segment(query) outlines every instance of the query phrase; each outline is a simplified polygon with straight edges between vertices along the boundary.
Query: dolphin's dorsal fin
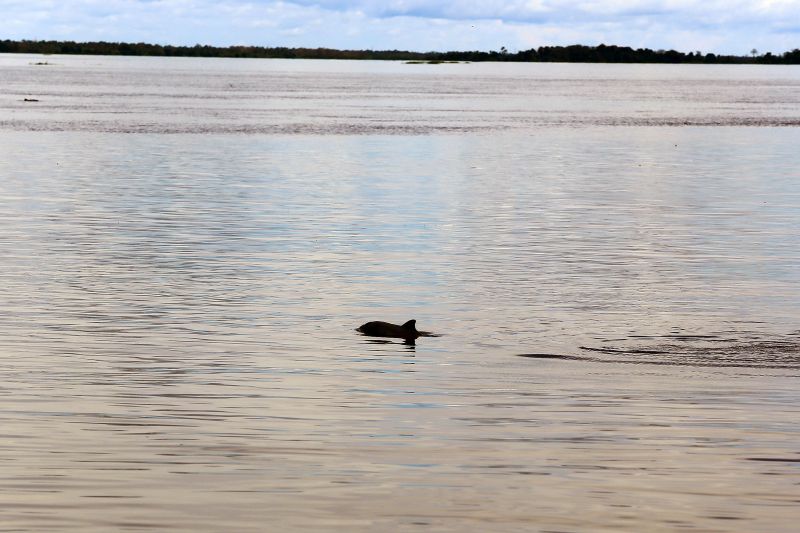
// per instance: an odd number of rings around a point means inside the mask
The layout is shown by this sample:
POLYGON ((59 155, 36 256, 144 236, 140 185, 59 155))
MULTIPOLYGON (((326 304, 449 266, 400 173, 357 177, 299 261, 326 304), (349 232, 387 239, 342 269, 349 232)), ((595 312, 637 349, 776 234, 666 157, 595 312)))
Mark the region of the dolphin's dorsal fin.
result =
POLYGON ((416 331, 416 327, 415 326, 416 320, 412 319, 401 325, 403 326, 400 327, 414 331, 416 331))

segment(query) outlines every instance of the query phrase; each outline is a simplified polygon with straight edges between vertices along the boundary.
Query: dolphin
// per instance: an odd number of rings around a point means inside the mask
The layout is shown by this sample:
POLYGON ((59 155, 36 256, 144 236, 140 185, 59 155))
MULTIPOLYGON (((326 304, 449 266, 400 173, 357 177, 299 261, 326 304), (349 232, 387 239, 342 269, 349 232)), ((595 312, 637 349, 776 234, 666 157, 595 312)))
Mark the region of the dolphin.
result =
POLYGON ((372 336, 384 337, 401 338, 412 341, 421 336, 426 335, 426 332, 421 332, 416 329, 416 320, 412 319, 401 325, 380 321, 374 321, 366 323, 355 329, 365 335, 372 336))

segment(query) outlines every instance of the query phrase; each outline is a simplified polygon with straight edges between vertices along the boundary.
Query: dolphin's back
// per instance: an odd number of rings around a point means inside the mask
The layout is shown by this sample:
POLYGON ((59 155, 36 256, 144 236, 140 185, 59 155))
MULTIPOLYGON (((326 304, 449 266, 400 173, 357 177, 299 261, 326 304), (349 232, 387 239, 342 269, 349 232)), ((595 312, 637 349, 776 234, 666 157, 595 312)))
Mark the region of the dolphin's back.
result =
POLYGON ((374 321, 366 323, 359 327, 357 331, 370 336, 405 338, 415 338, 419 336, 415 326, 415 320, 410 320, 402 325, 398 325, 381 321, 374 321))

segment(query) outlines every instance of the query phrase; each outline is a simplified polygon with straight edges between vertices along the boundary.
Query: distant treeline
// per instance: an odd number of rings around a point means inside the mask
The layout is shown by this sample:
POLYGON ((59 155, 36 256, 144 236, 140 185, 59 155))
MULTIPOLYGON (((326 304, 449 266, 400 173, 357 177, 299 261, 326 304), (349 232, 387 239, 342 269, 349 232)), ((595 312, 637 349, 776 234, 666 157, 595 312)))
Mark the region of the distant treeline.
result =
POLYGON ((587 46, 582 45, 560 46, 545 46, 517 52, 508 52, 504 47, 499 51, 416 52, 395 50, 340 50, 325 48, 300 48, 243 46, 215 47, 206 45, 178 46, 141 43, 50 41, 22 41, 2 40, 0 44, 0 53, 76 54, 99 55, 210 57, 268 58, 336 59, 431 61, 476 61, 543 62, 628 63, 705 63, 796 64, 800 64, 800 48, 777 55, 770 53, 760 54, 754 49, 749 56, 719 55, 711 53, 693 52, 685 53, 672 50, 656 50, 609 45, 587 46))

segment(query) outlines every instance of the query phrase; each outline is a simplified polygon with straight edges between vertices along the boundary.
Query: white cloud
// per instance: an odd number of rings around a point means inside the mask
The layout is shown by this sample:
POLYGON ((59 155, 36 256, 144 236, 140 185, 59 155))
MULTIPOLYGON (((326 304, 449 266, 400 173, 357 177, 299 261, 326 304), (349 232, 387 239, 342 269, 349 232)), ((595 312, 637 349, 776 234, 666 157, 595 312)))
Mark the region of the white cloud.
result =
POLYGON ((169 44, 253 45, 426 50, 496 50, 504 45, 512 51, 545 45, 606 43, 658 49, 668 48, 744 54, 754 47, 762 51, 782 52, 800 46, 800 0, 711 0, 701 1, 679 0, 361 0, 297 0, 287 1, 257 0, 93 0, 0 0, 0 38, 22 39, 141 41, 169 44))

